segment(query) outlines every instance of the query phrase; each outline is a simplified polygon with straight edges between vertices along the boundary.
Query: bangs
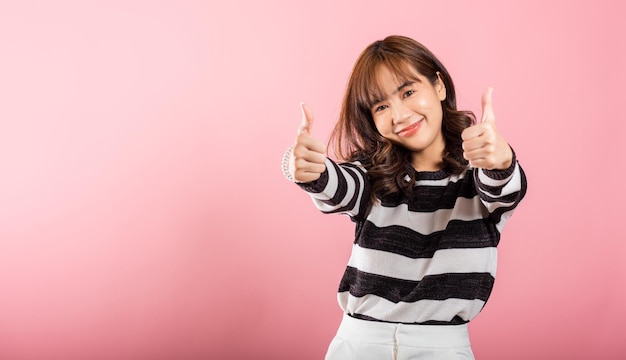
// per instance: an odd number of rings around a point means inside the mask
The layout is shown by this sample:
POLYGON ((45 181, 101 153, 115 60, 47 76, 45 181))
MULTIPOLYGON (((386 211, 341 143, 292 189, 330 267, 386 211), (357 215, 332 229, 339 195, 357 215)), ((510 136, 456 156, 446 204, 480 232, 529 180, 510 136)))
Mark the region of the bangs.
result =
POLYGON ((359 106, 369 111, 375 104, 384 100, 390 95, 384 92, 379 73, 382 66, 388 68, 395 77, 398 85, 408 82, 420 82, 416 75, 417 71, 406 59, 402 59, 398 54, 388 53, 386 54, 377 54, 376 58, 366 62, 361 70, 355 79, 355 89, 359 106))

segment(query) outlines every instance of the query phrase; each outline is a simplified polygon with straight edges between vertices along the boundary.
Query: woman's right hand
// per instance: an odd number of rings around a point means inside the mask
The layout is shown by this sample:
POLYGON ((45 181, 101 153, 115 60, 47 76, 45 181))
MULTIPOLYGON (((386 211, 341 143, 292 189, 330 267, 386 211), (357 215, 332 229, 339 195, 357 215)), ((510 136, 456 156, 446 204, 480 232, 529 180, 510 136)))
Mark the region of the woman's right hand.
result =
POLYGON ((301 102, 302 120, 298 129, 298 133, 289 162, 289 170, 295 182, 304 183, 311 182, 317 180, 326 169, 325 160, 326 162, 326 147, 324 143, 317 139, 311 136, 311 131, 313 119, 313 114, 311 108, 307 105, 301 102))

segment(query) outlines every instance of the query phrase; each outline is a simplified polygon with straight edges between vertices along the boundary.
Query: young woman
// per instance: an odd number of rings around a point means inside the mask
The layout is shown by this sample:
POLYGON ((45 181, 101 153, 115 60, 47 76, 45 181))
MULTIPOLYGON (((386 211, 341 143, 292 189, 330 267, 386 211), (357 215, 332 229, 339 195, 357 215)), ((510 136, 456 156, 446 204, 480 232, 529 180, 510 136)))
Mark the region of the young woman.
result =
POLYGON ((303 119, 294 145, 287 150, 283 159, 283 173, 311 195, 315 205, 323 212, 347 214, 357 224, 351 257, 339 286, 338 299, 344 315, 336 336, 330 345, 325 359, 474 359, 466 326, 482 310, 492 290, 495 278, 498 245, 503 227, 526 192, 526 178, 511 148, 497 130, 491 103, 491 89, 487 90, 482 99, 482 120, 478 123, 471 112, 457 110, 454 85, 448 72, 438 59, 420 43, 404 36, 390 36, 367 47, 357 59, 348 84, 340 116, 330 139, 338 161, 327 158, 325 145, 311 135, 312 113, 308 106, 302 105, 303 119))

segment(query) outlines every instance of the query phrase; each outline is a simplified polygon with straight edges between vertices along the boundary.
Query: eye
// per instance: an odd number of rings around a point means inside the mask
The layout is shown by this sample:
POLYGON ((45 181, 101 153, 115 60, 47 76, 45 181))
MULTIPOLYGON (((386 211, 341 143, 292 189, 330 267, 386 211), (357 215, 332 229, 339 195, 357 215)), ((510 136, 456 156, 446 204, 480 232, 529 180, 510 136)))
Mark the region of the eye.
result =
POLYGON ((416 92, 413 90, 410 90, 406 91, 403 95, 404 98, 406 98, 414 94, 416 92))
POLYGON ((376 112, 374 113, 379 112, 384 110, 389 107, 386 105, 382 105, 374 107, 374 112, 376 112))

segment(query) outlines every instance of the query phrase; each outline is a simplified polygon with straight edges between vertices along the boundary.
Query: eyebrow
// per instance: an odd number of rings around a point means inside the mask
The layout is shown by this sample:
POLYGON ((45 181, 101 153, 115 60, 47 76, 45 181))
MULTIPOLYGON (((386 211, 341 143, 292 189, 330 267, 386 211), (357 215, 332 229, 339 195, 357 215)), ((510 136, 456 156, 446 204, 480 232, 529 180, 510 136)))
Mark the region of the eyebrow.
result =
POLYGON ((406 81, 401 85, 400 85, 397 89, 392 95, 394 95, 403 90, 404 88, 409 86, 415 83, 417 81, 406 81))
MULTIPOLYGON (((390 96, 391 96, 395 95, 403 90, 403 89, 416 83, 420 81, 418 80, 407 80, 399 86, 398 86, 397 90, 393 92, 390 96)), ((385 100, 383 99, 374 99, 372 103, 373 104, 372 106, 381 102, 385 100)))

